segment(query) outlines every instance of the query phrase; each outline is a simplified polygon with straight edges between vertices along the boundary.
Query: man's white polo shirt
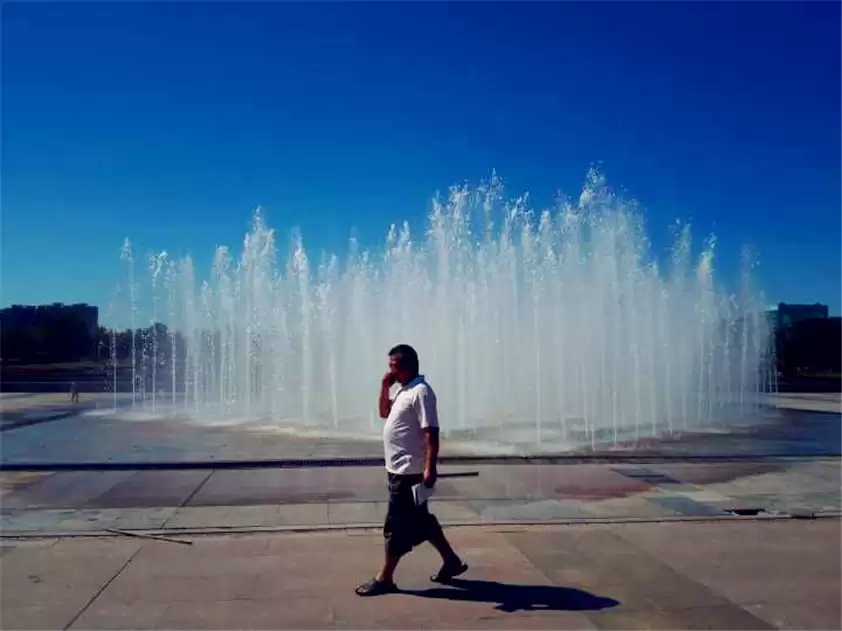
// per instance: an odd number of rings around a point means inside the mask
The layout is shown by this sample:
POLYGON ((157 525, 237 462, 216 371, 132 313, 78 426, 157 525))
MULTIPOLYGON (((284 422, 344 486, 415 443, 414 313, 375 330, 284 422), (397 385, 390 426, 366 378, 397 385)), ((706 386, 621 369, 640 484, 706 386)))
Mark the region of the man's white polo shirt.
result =
POLYGON ((436 395, 423 376, 418 376, 398 390, 393 400, 391 410, 384 426, 383 434, 386 468, 388 472, 401 475, 422 474, 425 466, 425 443, 424 428, 438 428, 436 395))

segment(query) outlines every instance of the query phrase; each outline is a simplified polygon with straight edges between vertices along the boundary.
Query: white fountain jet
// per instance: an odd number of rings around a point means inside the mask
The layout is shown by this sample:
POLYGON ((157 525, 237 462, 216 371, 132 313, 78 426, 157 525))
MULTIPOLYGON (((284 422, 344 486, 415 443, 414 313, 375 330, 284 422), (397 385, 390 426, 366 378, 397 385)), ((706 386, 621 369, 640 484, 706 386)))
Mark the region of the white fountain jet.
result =
MULTIPOLYGON (((741 293, 734 297, 717 285, 714 270, 714 239, 708 240, 694 267, 689 226, 679 226, 667 265, 659 266, 650 249, 639 207, 611 193, 600 173, 591 170, 576 204, 561 199, 554 209, 533 213, 526 195, 507 203, 498 176, 479 188, 453 187, 446 200, 434 200, 427 235, 416 239, 405 222, 391 226, 382 253, 361 252, 355 240, 343 256, 326 255, 316 267, 296 234, 286 263, 278 264, 274 234, 258 209, 238 260, 224 246, 217 250, 207 282, 198 283, 191 259, 166 264, 167 310, 173 341, 169 367, 154 362, 155 384, 169 382, 184 400, 184 411, 198 419, 268 419, 275 425, 331 433, 376 435, 381 428, 375 419, 376 389, 390 346, 405 341, 418 349, 422 370, 437 390, 442 427, 477 444, 541 451, 581 445, 623 444, 663 433, 703 430, 756 412, 760 395, 772 384, 769 329, 746 265, 741 293)), ((130 265, 132 315, 136 313, 137 289, 130 265)), ((166 262, 159 260, 150 294, 157 296, 157 278, 166 262)), ((132 263, 128 241, 123 256, 132 263)))

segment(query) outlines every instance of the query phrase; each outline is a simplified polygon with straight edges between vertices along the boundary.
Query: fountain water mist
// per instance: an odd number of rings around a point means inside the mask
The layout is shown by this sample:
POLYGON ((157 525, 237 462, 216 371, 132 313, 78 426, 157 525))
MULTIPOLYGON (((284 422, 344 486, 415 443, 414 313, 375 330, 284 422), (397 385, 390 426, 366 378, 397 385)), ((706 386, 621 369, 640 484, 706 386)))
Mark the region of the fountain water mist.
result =
MULTIPOLYGON (((733 297, 715 288, 713 266, 714 239, 710 239, 693 269, 689 227, 680 228, 666 275, 650 257, 641 217, 635 206, 613 196, 598 173, 591 171, 577 204, 565 203, 535 219, 524 197, 505 205, 499 179, 476 189, 455 186, 446 202, 434 201, 427 238, 416 244, 407 225, 390 228, 382 260, 361 252, 353 239, 344 266, 334 255, 314 270, 300 238, 296 236, 285 271, 275 263, 275 233, 267 227, 258 208, 236 265, 225 247, 217 249, 210 280, 197 287, 192 261, 168 262, 163 254, 153 260, 152 293, 157 313, 158 275, 166 269, 169 328, 183 336, 185 350, 179 358, 173 336, 168 368, 173 389, 184 395, 184 409, 201 420, 214 417, 269 418, 286 427, 316 426, 321 431, 378 432, 373 417, 376 396, 372 389, 385 365, 385 351, 398 341, 414 344, 437 391, 443 427, 502 444, 532 445, 537 449, 579 444, 618 443, 664 432, 708 428, 757 410, 759 396, 772 383, 768 326, 750 284, 750 264, 745 267, 741 295, 733 297)), ((123 252, 129 266, 133 318, 137 299, 128 240, 123 252)), ((153 350, 153 370, 157 370, 157 345, 153 350)))
POLYGON ((132 384, 131 388, 132 396, 132 405, 134 406, 136 402, 136 372, 137 368, 136 355, 136 349, 137 345, 136 340, 138 302, 137 297, 137 286, 135 282, 134 263, 131 245, 129 239, 126 237, 121 252, 121 259, 126 262, 127 267, 129 290, 131 333, 131 372, 132 384))

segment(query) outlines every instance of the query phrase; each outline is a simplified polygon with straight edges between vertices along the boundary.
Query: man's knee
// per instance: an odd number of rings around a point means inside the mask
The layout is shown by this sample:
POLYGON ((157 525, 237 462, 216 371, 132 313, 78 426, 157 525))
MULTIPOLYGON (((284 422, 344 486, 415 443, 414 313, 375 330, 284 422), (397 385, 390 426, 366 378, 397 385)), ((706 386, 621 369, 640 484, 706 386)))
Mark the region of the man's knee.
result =
POLYGON ((428 513, 427 517, 426 534, 428 540, 436 538, 443 536, 443 531, 439 521, 434 514, 428 513))
POLYGON ((385 550, 387 555, 397 558, 400 558, 410 552, 414 546, 408 538, 399 536, 387 535, 385 539, 385 550))

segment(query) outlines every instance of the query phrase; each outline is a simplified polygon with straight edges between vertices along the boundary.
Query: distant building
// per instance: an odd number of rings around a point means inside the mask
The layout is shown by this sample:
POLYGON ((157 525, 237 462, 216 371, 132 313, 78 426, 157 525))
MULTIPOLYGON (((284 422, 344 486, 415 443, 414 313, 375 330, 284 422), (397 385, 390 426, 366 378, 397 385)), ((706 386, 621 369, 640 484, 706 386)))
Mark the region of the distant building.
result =
POLYGON ((827 319, 829 311, 827 305, 817 303, 812 305, 779 303, 775 312, 775 328, 780 331, 786 329, 799 322, 807 320, 812 320, 827 319))
POLYGON ((780 303, 777 308, 771 312, 771 319, 775 327, 776 355, 779 370, 788 375, 799 374, 840 372, 840 344, 842 344, 842 321, 838 318, 829 318, 828 306, 820 304, 805 305, 780 303))

